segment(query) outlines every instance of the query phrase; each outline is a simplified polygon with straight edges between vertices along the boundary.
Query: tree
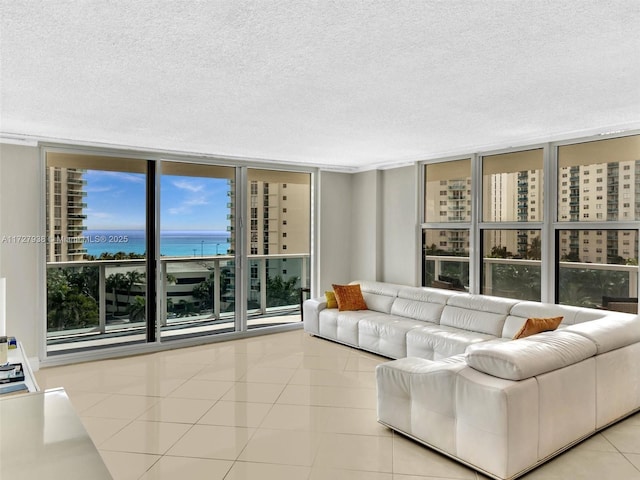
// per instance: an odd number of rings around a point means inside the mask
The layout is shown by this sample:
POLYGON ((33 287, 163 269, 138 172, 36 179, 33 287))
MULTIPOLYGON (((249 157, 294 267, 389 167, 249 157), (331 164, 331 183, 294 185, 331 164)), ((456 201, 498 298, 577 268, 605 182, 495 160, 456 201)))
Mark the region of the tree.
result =
POLYGON ((540 237, 534 237, 531 242, 527 251, 527 258, 534 260, 541 260, 541 242, 540 237))
POLYGON ((214 293, 215 273, 212 269, 211 272, 208 277, 208 278, 198 284, 193 288, 192 292, 192 296, 200 302, 200 310, 204 310, 209 308, 213 308, 214 298, 214 293))
POLYGON ((298 277, 293 277, 285 281, 279 273, 277 276, 267 278, 266 293, 266 297, 267 307, 281 306, 285 306, 297 304, 299 301, 298 277))
POLYGON ((129 317, 129 322, 144 322, 146 317, 146 302, 144 297, 140 296, 136 296, 133 303, 129 305, 128 309, 129 317))
POLYGON ((119 291, 127 288, 128 282, 124 274, 120 273, 116 273, 108 276, 105 281, 107 290, 111 290, 114 298, 113 303, 113 314, 116 315, 119 313, 119 298, 118 300, 119 291))
POLYGON ((69 270, 49 268, 47 272, 47 324, 48 330, 56 330, 61 331, 76 328, 83 328, 99 324, 99 308, 96 300, 82 291, 81 286, 87 283, 80 280, 76 273, 69 270))
POLYGON ((128 270, 125 275, 127 294, 127 298, 126 303, 129 304, 131 295, 133 288, 136 284, 144 284, 147 275, 136 270, 128 270))
POLYGON ((491 249, 490 253, 487 258, 507 258, 513 255, 512 254, 512 253, 507 251, 507 248, 499 245, 494 245, 491 249))

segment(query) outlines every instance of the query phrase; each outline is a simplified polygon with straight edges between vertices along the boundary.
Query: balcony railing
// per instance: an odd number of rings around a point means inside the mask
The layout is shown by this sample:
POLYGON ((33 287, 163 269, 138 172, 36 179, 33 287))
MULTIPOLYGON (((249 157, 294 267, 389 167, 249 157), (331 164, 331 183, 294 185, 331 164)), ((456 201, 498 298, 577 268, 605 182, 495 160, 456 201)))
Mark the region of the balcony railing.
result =
MULTIPOLYGON (((143 330, 145 325, 146 294, 145 259, 111 260, 52 262, 47 264, 48 339, 87 337, 101 334, 143 330), (77 288, 84 301, 69 293, 69 285, 77 288), (74 297, 78 300, 78 304, 68 304, 74 297)), ((233 323, 235 316, 235 257, 231 255, 188 257, 161 257, 160 262, 161 280, 158 295, 162 300, 159 318, 162 327, 169 327, 173 329, 190 328, 197 324, 233 323)), ((253 269, 258 275, 249 282, 247 312, 249 317, 258 320, 252 322, 252 326, 261 326, 260 318, 278 315, 295 315, 294 321, 298 321, 300 289, 309 286, 309 254, 292 254, 288 255, 252 255, 248 256, 247 280, 253 269)))
MULTIPOLYGON (((603 264, 597 263, 570 262, 560 261, 559 265, 560 277, 560 303, 593 307, 601 305, 602 297, 607 295, 632 298, 637 297, 638 289, 638 266, 634 265, 603 264)), ((501 279, 495 276, 500 274, 500 269, 495 267, 514 267, 522 272, 522 281, 530 281, 532 273, 540 269, 541 262, 536 260, 492 258, 483 258, 484 266, 483 290, 495 294, 502 294, 496 289, 499 285, 501 279)), ((429 274, 436 280, 441 276, 455 276, 468 288, 469 257, 425 255, 424 260, 429 274)), ((513 291, 517 291, 519 285, 513 283, 510 287, 513 291)), ((527 295, 532 292, 522 292, 527 295)), ((526 298, 516 296, 513 298, 526 298)))

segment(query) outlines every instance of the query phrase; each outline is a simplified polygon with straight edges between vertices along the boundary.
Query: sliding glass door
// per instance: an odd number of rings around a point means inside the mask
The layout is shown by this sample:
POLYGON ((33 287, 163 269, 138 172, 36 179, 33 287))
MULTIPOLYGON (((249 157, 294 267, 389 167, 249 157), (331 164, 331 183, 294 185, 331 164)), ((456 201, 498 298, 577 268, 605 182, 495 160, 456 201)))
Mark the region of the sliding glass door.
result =
POLYGON ((146 227, 147 181, 147 162, 143 160, 50 152, 46 156, 46 236, 44 240, 46 244, 47 326, 46 333, 47 355, 53 355, 91 348, 102 348, 116 345, 146 342, 145 305, 147 294, 147 273, 146 262, 147 242, 146 227))
POLYGON ((247 245, 249 269, 246 273, 247 283, 247 325, 249 329, 299 322, 301 290, 310 285, 310 262, 311 174, 304 173, 268 170, 248 169, 247 207, 247 245))
POLYGON ((230 167, 163 161, 160 185, 160 260, 163 307, 161 314, 161 339, 171 339, 210 334, 228 333, 236 330, 235 237, 234 233, 235 213, 235 168, 230 167))

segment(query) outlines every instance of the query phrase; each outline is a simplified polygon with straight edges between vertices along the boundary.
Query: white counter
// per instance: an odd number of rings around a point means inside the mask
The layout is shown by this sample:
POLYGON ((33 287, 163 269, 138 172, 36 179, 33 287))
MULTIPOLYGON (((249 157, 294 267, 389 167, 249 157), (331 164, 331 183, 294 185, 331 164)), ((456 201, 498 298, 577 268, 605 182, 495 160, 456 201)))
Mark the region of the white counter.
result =
POLYGON ((88 480, 113 480, 100 455, 81 422, 63 388, 59 388, 42 392, 28 393, 0 398, 0 480, 88 480))

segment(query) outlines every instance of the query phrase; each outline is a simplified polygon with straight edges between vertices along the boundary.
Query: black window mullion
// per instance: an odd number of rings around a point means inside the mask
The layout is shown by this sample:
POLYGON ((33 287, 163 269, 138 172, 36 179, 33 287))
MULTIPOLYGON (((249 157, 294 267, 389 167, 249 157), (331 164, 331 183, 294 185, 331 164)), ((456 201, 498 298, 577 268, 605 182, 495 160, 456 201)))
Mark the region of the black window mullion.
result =
POLYGON ((156 341, 157 304, 156 291, 156 281, 157 277, 156 260, 156 203, 156 166, 155 161, 149 160, 147 164, 146 191, 146 272, 147 279, 146 286, 146 330, 147 342, 152 343, 156 341))

